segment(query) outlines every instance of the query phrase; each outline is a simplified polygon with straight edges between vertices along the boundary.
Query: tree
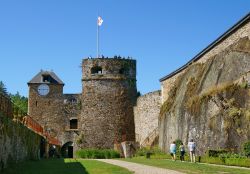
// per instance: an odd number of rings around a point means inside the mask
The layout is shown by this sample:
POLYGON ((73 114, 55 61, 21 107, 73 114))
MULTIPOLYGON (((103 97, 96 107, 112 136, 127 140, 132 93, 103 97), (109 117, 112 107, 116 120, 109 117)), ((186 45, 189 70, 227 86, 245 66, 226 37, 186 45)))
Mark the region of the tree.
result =
POLYGON ((0 82, 0 93, 1 93, 7 96, 8 95, 7 90, 3 82, 1 80, 0 82))
POLYGON ((12 101, 14 105, 14 113, 15 117, 22 117, 26 115, 27 115, 28 107, 28 98, 20 95, 18 91, 15 95, 11 94, 10 96, 12 101))

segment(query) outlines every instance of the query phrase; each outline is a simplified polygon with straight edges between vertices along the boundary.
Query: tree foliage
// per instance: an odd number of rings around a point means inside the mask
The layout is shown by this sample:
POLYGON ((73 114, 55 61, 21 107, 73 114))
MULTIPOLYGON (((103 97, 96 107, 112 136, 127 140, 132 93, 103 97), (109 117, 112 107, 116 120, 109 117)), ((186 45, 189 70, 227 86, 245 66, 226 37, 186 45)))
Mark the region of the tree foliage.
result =
POLYGON ((248 141, 243 144, 243 149, 246 156, 250 157, 250 141, 248 141))
POLYGON ((5 94, 3 95, 8 95, 8 93, 5 85, 1 80, 0 82, 0 93, 5 94))
POLYGON ((16 117, 20 117, 21 115, 21 117, 25 115, 27 115, 28 107, 28 98, 20 95, 18 91, 17 93, 13 95, 14 94, 10 94, 11 99, 14 105, 14 114, 16 117))

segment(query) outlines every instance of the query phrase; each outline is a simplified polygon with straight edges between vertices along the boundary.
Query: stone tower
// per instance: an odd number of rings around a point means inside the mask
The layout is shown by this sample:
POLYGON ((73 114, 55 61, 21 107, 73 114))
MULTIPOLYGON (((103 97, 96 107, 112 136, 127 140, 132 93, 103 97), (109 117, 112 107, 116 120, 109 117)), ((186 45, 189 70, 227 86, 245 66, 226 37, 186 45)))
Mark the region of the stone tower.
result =
POLYGON ((34 76, 32 80, 28 82, 29 90, 28 109, 28 113, 31 117, 45 128, 45 130, 49 132, 52 137, 60 137, 62 132, 62 128, 65 123, 62 117, 62 113, 61 113, 63 105, 63 89, 64 83, 58 78, 54 72, 50 71, 41 71, 35 76, 34 76))
POLYGON ((82 108, 80 125, 82 141, 81 147, 108 148, 114 148, 114 143, 118 143, 124 141, 134 141, 135 137, 133 107, 135 103, 137 91, 136 86, 136 61, 130 59, 108 58, 97 58, 93 59, 84 59, 82 62, 82 87, 83 85, 82 94, 82 108))

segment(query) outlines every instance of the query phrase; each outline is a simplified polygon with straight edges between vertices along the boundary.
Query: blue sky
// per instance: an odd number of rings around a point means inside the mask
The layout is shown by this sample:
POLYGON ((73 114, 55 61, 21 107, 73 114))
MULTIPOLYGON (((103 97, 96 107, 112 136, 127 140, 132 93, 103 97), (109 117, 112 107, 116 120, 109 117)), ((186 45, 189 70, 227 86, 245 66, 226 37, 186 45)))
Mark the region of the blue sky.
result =
POLYGON ((175 0, 171 1, 165 0, 21 0, 0 0, 0 80, 4 82, 9 92, 14 93, 18 91, 24 96, 28 96, 28 89, 27 82, 42 69, 45 70, 52 70, 65 82, 64 93, 81 93, 81 70, 80 66, 82 58, 90 56, 96 57, 96 22, 98 13, 101 15, 104 21, 100 29, 100 50, 101 54, 111 57, 115 55, 130 56, 137 60, 137 88, 143 94, 160 89, 159 79, 181 66, 197 54, 204 48, 227 30, 250 11, 250 0, 209 0, 205 1, 193 0, 175 0))

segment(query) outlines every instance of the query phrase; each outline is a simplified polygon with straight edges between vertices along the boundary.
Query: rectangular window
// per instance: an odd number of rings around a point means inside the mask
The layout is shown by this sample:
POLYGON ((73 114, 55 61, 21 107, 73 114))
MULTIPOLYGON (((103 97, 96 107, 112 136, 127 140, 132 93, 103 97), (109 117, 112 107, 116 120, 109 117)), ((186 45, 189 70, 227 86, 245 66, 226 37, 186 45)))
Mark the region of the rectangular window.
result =
POLYGON ((49 75, 43 75, 43 82, 51 82, 51 79, 49 75))
POLYGON ((78 129, 78 125, 77 127, 78 122, 77 119, 71 119, 70 122, 70 129, 78 129))

